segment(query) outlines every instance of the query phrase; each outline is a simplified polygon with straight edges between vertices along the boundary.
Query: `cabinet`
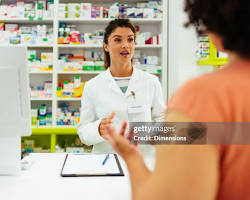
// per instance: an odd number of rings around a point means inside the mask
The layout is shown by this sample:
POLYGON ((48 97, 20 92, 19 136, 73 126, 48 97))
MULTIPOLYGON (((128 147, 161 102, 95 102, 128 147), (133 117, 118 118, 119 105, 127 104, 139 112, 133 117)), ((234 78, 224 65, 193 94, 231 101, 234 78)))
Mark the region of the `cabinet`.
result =
MULTIPOLYGON (((29 74, 30 80, 30 85, 34 88, 39 88, 39 86, 44 86, 47 81, 46 87, 50 87, 51 93, 40 95, 33 94, 31 98, 31 109, 38 109, 41 104, 46 104, 47 112, 51 113, 51 124, 44 126, 40 126, 41 122, 32 128, 33 135, 50 135, 50 144, 51 152, 55 152, 56 136, 66 134, 76 134, 76 125, 72 126, 58 125, 58 108, 62 105, 68 105, 71 110, 78 110, 81 105, 81 99, 72 97, 65 98, 57 96, 57 89, 61 82, 66 80, 73 81, 76 75, 80 77, 82 81, 87 81, 100 73, 100 70, 82 70, 78 71, 72 70, 65 70, 62 66, 62 60, 58 60, 65 55, 72 54, 72 52, 102 52, 102 45, 99 43, 95 44, 91 43, 79 44, 58 44, 60 28, 62 23, 70 26, 82 33, 93 33, 100 29, 102 32, 111 19, 109 18, 82 18, 82 14, 73 15, 79 11, 74 11, 72 15, 68 8, 77 3, 81 7, 81 3, 91 3, 93 7, 97 7, 110 8, 113 1, 109 0, 105 1, 97 0, 87 1, 69 0, 71 1, 61 0, 55 0, 48 5, 48 1, 39 1, 44 3, 54 12, 48 16, 40 18, 15 18, 1 17, 0 22, 11 24, 17 24, 20 26, 35 26, 40 28, 46 25, 47 32, 52 29, 51 40, 45 39, 33 44, 16 44, 27 46, 28 50, 34 51, 36 57, 42 60, 44 56, 49 56, 41 53, 50 53, 51 64, 46 61, 49 66, 41 66, 39 71, 34 66, 30 66, 30 70, 29 74), (67 11, 62 15, 62 10, 66 3, 67 11)), ((159 3, 163 11, 161 17, 155 18, 131 18, 131 21, 140 28, 139 33, 143 32, 155 36, 159 35, 160 39, 158 44, 143 44, 141 43, 136 45, 137 54, 138 58, 154 56, 158 59, 156 66, 144 66, 144 70, 148 70, 158 76, 161 82, 165 99, 167 98, 167 65, 168 45, 167 40, 168 16, 168 0, 161 1, 151 1, 152 5, 159 3)), ((130 0, 118 0, 119 3, 130 9, 130 14, 133 10, 133 7, 143 7, 147 1, 138 0, 134 1, 130 0)), ((2 0, 2 5, 6 5, 9 3, 2 0)), ((136 10, 139 12, 143 12, 143 8, 136 10)), ((31 3, 32 1, 26 0, 25 2, 31 3)), ((143 59, 140 61, 142 65, 143 59)))

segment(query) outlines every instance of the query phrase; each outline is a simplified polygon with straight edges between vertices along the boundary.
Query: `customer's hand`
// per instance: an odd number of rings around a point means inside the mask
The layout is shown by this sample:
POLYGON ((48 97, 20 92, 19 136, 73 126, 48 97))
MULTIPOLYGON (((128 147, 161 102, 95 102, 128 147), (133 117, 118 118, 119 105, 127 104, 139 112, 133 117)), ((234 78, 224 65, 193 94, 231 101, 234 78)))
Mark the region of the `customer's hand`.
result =
POLYGON ((132 132, 130 132, 126 138, 124 137, 126 128, 127 126, 127 122, 123 122, 123 124, 122 126, 119 134, 117 134, 114 127, 113 127, 109 124, 105 125, 105 129, 107 134, 105 136, 108 141, 116 152, 126 161, 135 159, 139 157, 142 157, 142 154, 138 151, 137 146, 137 144, 130 144, 129 141, 132 134, 132 132))
POLYGON ((105 139, 106 139, 105 136, 107 133, 106 129, 103 127, 106 125, 110 125, 112 124, 112 120, 115 115, 115 112, 112 112, 111 115, 110 115, 107 117, 102 119, 100 123, 98 128, 100 136, 101 136, 105 139))

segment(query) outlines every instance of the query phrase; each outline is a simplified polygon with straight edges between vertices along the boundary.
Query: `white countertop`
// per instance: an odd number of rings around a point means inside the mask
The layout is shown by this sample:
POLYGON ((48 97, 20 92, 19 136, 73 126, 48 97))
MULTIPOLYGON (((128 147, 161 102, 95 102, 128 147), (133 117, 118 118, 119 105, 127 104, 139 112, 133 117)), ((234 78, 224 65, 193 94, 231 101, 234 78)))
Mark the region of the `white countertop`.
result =
POLYGON ((127 200, 131 199, 131 193, 128 172, 124 162, 119 156, 119 159, 125 176, 89 177, 61 177, 60 174, 66 154, 62 153, 39 154, 35 153, 30 155, 34 162, 28 171, 21 171, 20 175, 16 176, 0 176, 0 200, 5 200, 75 200, 81 199, 88 200, 127 200))

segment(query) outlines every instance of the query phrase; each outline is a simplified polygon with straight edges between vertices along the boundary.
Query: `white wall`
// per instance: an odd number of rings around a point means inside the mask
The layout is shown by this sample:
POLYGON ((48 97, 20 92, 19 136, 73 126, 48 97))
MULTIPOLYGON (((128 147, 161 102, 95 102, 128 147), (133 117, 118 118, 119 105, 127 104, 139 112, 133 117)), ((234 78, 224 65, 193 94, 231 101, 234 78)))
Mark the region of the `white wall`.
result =
POLYGON ((168 67, 169 65, 168 80, 168 84, 169 88, 168 99, 172 95, 175 89, 186 81, 190 79, 212 71, 212 67, 208 66, 197 66, 196 64, 197 60, 195 52, 196 52, 198 46, 197 37, 194 27, 185 28, 184 24, 187 20, 187 16, 183 9, 184 7, 184 0, 169 0, 169 39, 168 37, 169 45, 169 51, 168 49, 169 54, 168 61, 169 59, 168 67))

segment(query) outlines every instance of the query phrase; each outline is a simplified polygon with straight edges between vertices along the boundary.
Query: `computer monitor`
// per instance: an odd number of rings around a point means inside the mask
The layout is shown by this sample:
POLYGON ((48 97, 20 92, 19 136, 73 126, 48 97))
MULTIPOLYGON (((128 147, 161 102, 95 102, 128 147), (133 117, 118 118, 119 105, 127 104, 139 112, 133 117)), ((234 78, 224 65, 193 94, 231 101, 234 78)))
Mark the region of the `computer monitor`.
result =
POLYGON ((11 175, 18 174, 21 168, 20 164, 21 156, 21 136, 29 136, 31 133, 30 100, 29 97, 29 83, 27 65, 27 53, 26 47, 17 46, 13 47, 9 46, 2 46, 1 44, 0 49, 0 175, 11 175))

